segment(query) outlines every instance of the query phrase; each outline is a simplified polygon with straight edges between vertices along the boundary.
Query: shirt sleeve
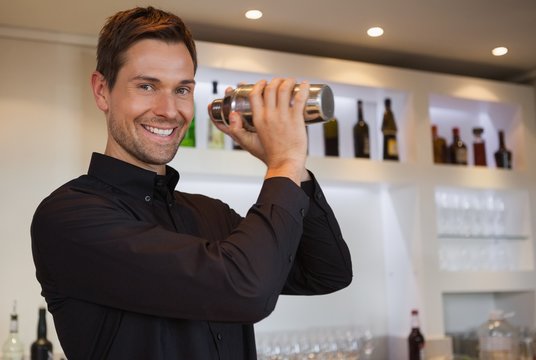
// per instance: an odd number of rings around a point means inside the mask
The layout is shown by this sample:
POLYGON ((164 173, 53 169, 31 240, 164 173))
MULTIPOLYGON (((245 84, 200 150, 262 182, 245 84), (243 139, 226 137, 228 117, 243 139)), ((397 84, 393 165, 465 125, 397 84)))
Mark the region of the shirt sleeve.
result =
MULTIPOLYGON (((152 315, 183 319, 242 322, 257 322, 271 313, 287 278, 302 234, 304 216, 308 211, 309 200, 300 188, 287 178, 273 178, 265 181, 256 203, 228 236, 220 241, 208 241, 200 237, 170 231, 154 222, 139 219, 131 208, 112 196, 97 195, 86 189, 80 190, 70 188, 54 195, 43 202, 36 211, 31 226, 32 248, 38 276, 47 300, 71 298, 120 309, 152 315)), ((213 202, 214 206, 221 208, 221 217, 232 212, 220 203, 213 202)))
POLYGON ((283 294, 296 295, 310 295, 330 293, 341 289, 351 284, 353 273, 350 252, 343 238, 339 224, 320 187, 313 174, 310 173, 312 180, 302 183, 302 188, 311 200, 309 209, 303 221, 303 233, 293 266, 283 290, 283 294))

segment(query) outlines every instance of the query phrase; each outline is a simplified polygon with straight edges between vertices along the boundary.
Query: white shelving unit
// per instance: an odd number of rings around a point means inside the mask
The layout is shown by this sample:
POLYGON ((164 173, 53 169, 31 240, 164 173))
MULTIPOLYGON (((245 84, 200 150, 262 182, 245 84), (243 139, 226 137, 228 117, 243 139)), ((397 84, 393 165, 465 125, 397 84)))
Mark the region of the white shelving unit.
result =
MULTIPOLYGON (((357 260, 368 249, 367 242, 358 239, 370 237, 367 241, 381 243, 381 252, 374 252, 376 266, 382 267, 385 300, 371 306, 383 306, 387 324, 371 326, 390 337, 405 338, 408 334, 410 309, 420 308, 424 331, 430 341, 444 339, 446 332, 480 324, 494 306, 516 312, 513 323, 535 327, 536 322, 534 294, 536 287, 534 232, 535 187, 536 171, 534 159, 536 138, 533 88, 472 78, 427 73, 333 59, 313 57, 201 42, 198 46, 200 65, 197 76, 197 149, 181 149, 173 164, 190 181, 240 183, 259 182, 264 169, 258 161, 240 151, 206 149, 206 105, 211 99, 212 80, 219 80, 221 94, 225 86, 289 75, 315 83, 328 83, 334 91, 340 135, 340 158, 323 157, 322 126, 309 126, 310 144, 308 166, 326 186, 341 192, 363 190, 379 204, 380 211, 371 212, 367 221, 382 229, 371 234, 363 233, 357 228, 343 227, 356 263, 356 278, 352 286, 355 292, 367 292, 367 272, 357 260), (491 193, 503 199, 505 228, 502 233, 461 235, 443 231, 438 195, 446 192, 452 196, 481 198, 491 193), (458 166, 432 164, 431 124, 437 125, 440 133, 450 144, 452 127, 459 127, 472 159, 472 127, 484 127, 488 167, 458 166), (492 242, 505 244, 511 257, 507 266, 499 268, 481 266, 477 269, 462 266, 453 271, 442 263, 445 247, 467 252, 473 247, 486 246, 492 242), (400 162, 381 161, 381 119, 385 97, 391 97, 399 131, 400 162), (353 159, 351 129, 357 118, 356 99, 363 100, 371 134, 371 160, 353 159), (513 170, 496 169, 492 153, 498 148, 497 130, 505 130, 507 147, 515 154, 513 170), (476 306, 481 311, 469 311, 476 306)), ((356 207, 368 207, 368 203, 353 203, 338 207, 336 213, 353 212, 356 207)), ((398 358, 394 349, 388 358, 398 358)), ((465 227, 475 226, 466 218, 465 227)), ((457 262, 463 264, 465 258, 459 257, 457 262)), ((278 325, 268 324, 270 330, 278 325)))

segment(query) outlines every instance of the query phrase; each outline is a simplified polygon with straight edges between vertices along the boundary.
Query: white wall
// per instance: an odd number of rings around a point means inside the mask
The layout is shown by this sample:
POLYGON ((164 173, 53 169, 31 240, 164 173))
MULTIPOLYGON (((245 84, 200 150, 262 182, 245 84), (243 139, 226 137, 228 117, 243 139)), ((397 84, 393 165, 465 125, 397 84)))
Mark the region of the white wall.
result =
MULTIPOLYGON (((0 88, 0 185, 2 190, 0 209, 0 340, 7 337, 9 316, 13 300, 17 299, 20 322, 20 335, 27 346, 35 339, 38 306, 45 303, 40 294, 40 288, 35 278, 35 271, 31 255, 29 228, 34 210, 40 201, 57 186, 85 172, 92 150, 103 151, 106 132, 104 121, 95 109, 89 87, 89 75, 94 67, 94 50, 90 48, 31 41, 0 38, 1 55, 0 60, 0 77, 2 81, 0 88)), ((50 338, 55 339, 51 317, 48 319, 50 338)))

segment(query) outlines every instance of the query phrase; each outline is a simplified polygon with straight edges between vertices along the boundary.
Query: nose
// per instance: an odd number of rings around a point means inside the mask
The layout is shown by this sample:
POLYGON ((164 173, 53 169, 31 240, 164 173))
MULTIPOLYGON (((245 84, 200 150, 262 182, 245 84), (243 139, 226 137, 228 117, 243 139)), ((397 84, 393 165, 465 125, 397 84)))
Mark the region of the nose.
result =
POLYGON ((159 94, 155 100, 154 108, 153 110, 155 115, 167 118, 177 118, 178 110, 176 100, 171 94, 159 94))

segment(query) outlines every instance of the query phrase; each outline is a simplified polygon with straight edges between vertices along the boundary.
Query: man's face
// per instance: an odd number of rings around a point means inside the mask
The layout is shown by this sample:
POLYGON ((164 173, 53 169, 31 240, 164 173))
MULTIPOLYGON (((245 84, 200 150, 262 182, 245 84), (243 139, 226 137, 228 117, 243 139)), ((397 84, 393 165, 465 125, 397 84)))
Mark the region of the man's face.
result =
POLYGON ((107 89, 108 97, 106 113, 109 133, 106 154, 147 169, 161 172, 165 164, 173 159, 194 115, 193 95, 195 86, 193 61, 184 43, 167 43, 159 40, 147 39, 135 43, 125 54, 125 61, 118 73, 116 82, 112 90, 107 89))

